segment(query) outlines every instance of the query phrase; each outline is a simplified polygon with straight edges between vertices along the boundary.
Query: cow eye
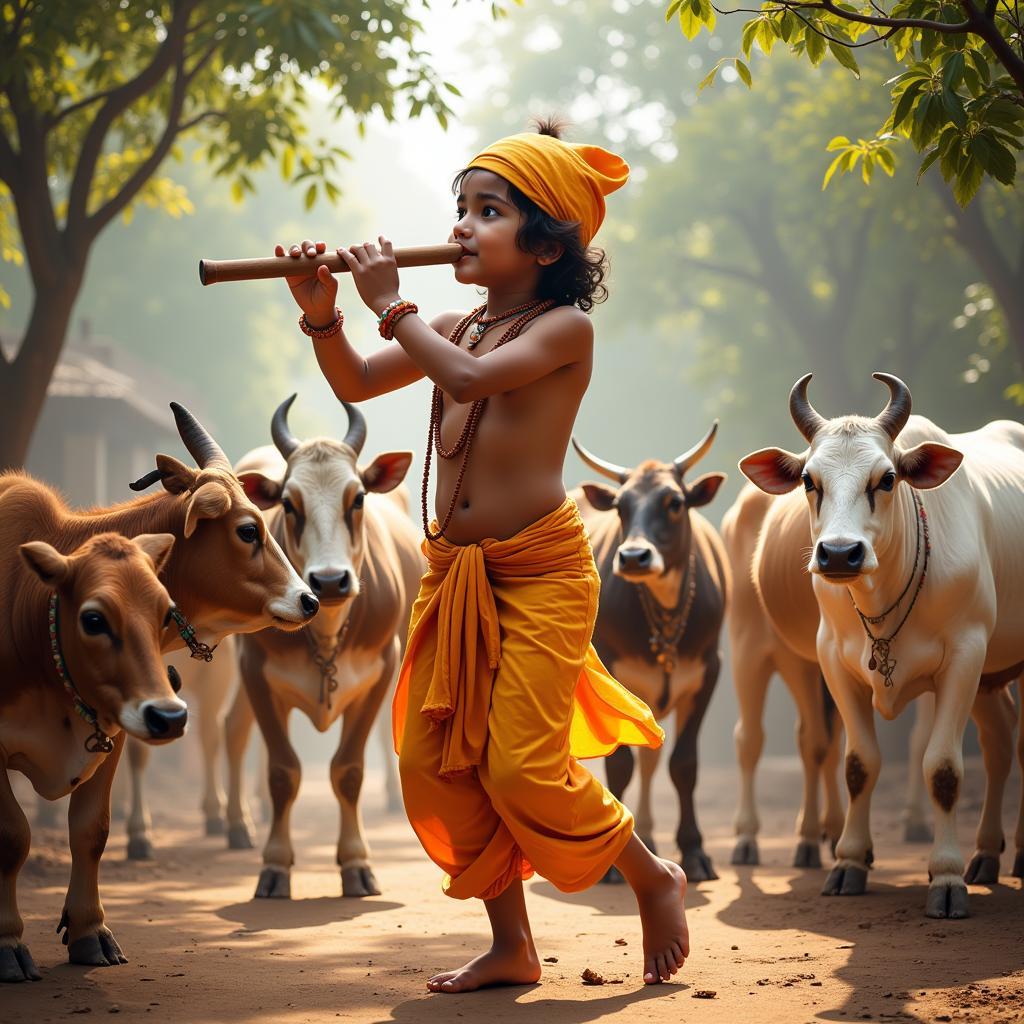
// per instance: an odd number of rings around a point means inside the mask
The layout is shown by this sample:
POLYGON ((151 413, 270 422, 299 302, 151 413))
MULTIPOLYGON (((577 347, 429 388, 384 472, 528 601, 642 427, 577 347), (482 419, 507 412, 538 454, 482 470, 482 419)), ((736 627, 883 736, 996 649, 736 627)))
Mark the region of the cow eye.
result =
POLYGON ((175 694, 179 693, 182 687, 182 681, 179 673, 174 665, 168 665, 167 671, 170 685, 175 694))
POLYGON ((359 492, 355 497, 352 504, 352 508, 356 510, 361 510, 364 506, 365 496, 365 492, 359 492))
POLYGON ((684 505, 683 499, 679 496, 673 496, 668 503, 668 507, 671 512, 676 513, 682 509, 684 505))
POLYGON ((803 473, 801 478, 806 491, 809 492, 815 489, 815 484, 809 473, 803 473))
POLYGON ((82 613, 80 617, 80 622, 85 633, 89 635, 94 636, 110 633, 109 625, 103 614, 94 610, 87 610, 82 613))
POLYGON ((295 514, 295 508, 291 501, 287 496, 282 499, 282 506, 285 514, 295 514))
POLYGON ((236 531, 239 538, 244 542, 248 544, 253 544, 259 541, 259 530, 255 523, 247 523, 238 527, 236 531))
POLYGON ((896 479, 895 473, 891 471, 885 473, 879 482, 878 488, 885 491, 892 491, 895 485, 896 479))

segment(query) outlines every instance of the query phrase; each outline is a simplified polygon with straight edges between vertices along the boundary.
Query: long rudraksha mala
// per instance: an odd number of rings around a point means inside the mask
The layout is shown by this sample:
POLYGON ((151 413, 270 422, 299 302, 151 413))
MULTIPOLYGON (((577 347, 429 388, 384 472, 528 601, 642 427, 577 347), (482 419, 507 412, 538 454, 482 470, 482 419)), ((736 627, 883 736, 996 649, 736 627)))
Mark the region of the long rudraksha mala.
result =
MULTIPOLYGON (((424 535, 430 540, 438 540, 443 536, 453 517, 476 431, 487 403, 487 397, 474 401, 459 437, 450 449, 443 446, 440 433, 443 404, 442 390, 435 384, 432 394, 430 418, 424 464, 422 491, 422 515, 424 535), (432 452, 435 447, 439 457, 448 460, 462 454, 461 464, 449 507, 436 534, 429 529, 428 500, 428 489, 432 452)), ((522 311, 492 348, 491 352, 517 337, 528 324, 554 306, 554 300, 535 300, 522 311)), ((478 321, 486 308, 486 304, 473 310, 460 321, 449 336, 449 341, 457 347, 470 324, 478 321)))

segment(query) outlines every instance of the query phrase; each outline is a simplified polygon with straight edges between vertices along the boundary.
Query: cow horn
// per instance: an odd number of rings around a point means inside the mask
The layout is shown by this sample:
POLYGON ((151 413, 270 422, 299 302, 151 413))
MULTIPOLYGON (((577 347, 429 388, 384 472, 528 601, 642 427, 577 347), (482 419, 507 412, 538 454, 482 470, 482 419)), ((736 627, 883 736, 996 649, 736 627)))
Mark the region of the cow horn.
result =
POLYGON ((887 386, 890 392, 890 397, 886 407, 875 420, 893 442, 905 426, 911 413, 912 401, 909 389, 904 382, 894 375, 880 372, 876 372, 871 376, 887 386))
POLYGON ((175 402, 171 402, 170 407, 173 413, 180 438, 200 469, 214 468, 232 471, 231 463, 218 444, 200 423, 186 408, 175 402))
POLYGON ((793 420, 798 429, 808 443, 812 442, 815 435, 827 422, 812 406, 807 397, 807 385, 814 374, 808 373, 796 382, 791 391, 789 403, 790 413, 793 420))
POLYGON ((694 465, 707 454, 713 443, 717 433, 719 422, 716 418, 703 439, 686 452, 675 459, 673 463, 675 469, 680 478, 694 465))
POLYGON ((300 441, 293 435, 289 428, 287 419, 290 408, 298 394, 294 393, 279 405, 272 418, 271 431, 273 442, 282 456, 287 460, 299 445, 300 441))
POLYGON ((343 442, 354 450, 358 458, 365 442, 367 430, 365 418, 356 406, 343 400, 341 402, 348 416, 349 424, 348 430, 343 442))
POLYGON ((589 452, 572 437, 572 443, 577 453, 583 461, 593 469, 604 476, 621 484, 625 483, 632 471, 626 468, 603 460, 589 452))

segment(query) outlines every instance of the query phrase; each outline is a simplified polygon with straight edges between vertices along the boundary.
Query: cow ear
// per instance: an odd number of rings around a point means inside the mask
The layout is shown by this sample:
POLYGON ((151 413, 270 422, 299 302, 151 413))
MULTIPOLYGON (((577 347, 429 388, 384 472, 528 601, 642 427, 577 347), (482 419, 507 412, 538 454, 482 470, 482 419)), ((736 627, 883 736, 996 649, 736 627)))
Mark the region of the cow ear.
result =
POLYGON ((709 504, 715 497, 720 487, 727 478, 726 474, 718 472, 711 472, 701 476, 686 486, 685 492, 686 496, 686 503, 689 508, 698 508, 709 504))
POLYGON ((898 460, 898 468, 900 476, 916 489, 929 489, 934 488, 945 482, 957 470, 964 458, 963 453, 951 447, 935 442, 924 442, 900 454, 898 460))
POLYGON ((402 482, 411 464, 413 453, 409 451, 380 453, 370 465, 359 471, 361 479, 367 491, 385 493, 392 490, 402 482))
POLYGON ((186 539, 190 537, 195 530, 199 521, 203 519, 216 519, 223 515, 230 509, 231 499, 225 487, 219 483, 211 481, 200 486, 192 496, 187 509, 183 534, 186 539))
POLYGON ((600 483, 586 482, 580 485, 587 500, 592 507, 599 511, 608 511, 613 508, 618 494, 618 490, 600 483))
POLYGON ((247 497, 259 508, 265 511, 279 504, 281 499, 282 487, 281 483, 261 473, 253 471, 246 471, 238 473, 238 478, 247 497))
POLYGON ((171 552, 175 539, 174 534, 164 533, 157 534, 142 534, 132 538, 133 543, 150 559, 157 574, 162 571, 171 552))
POLYGON ((805 456, 798 456, 778 448, 766 448, 750 454, 740 461, 739 467, 746 477, 763 491, 770 494, 784 494, 794 489, 800 481, 805 461, 805 456))
POLYGON ((19 551, 26 564, 39 578, 44 583, 50 586, 58 586, 66 580, 71 570, 70 560, 50 545, 41 541, 34 541, 21 544, 19 551))
POLYGON ((199 474, 197 470, 186 465, 172 456, 157 454, 156 459, 157 467, 160 473, 162 485, 169 493, 176 494, 184 493, 193 487, 199 474))

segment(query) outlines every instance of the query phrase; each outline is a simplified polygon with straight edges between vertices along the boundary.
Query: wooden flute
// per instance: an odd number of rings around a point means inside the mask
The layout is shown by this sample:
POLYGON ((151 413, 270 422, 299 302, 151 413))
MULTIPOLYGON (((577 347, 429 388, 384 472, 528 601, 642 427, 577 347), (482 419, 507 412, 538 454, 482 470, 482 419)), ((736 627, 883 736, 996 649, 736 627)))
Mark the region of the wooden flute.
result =
MULTIPOLYGON (((200 281, 204 286, 220 282, 269 279, 312 274, 323 264, 333 273, 346 272, 348 268, 336 251, 328 251, 313 258, 305 256, 294 257, 290 255, 230 260, 218 260, 200 259, 199 264, 200 281)), ((456 262, 464 253, 463 247, 455 243, 402 248, 393 250, 399 268, 449 264, 456 262)))

